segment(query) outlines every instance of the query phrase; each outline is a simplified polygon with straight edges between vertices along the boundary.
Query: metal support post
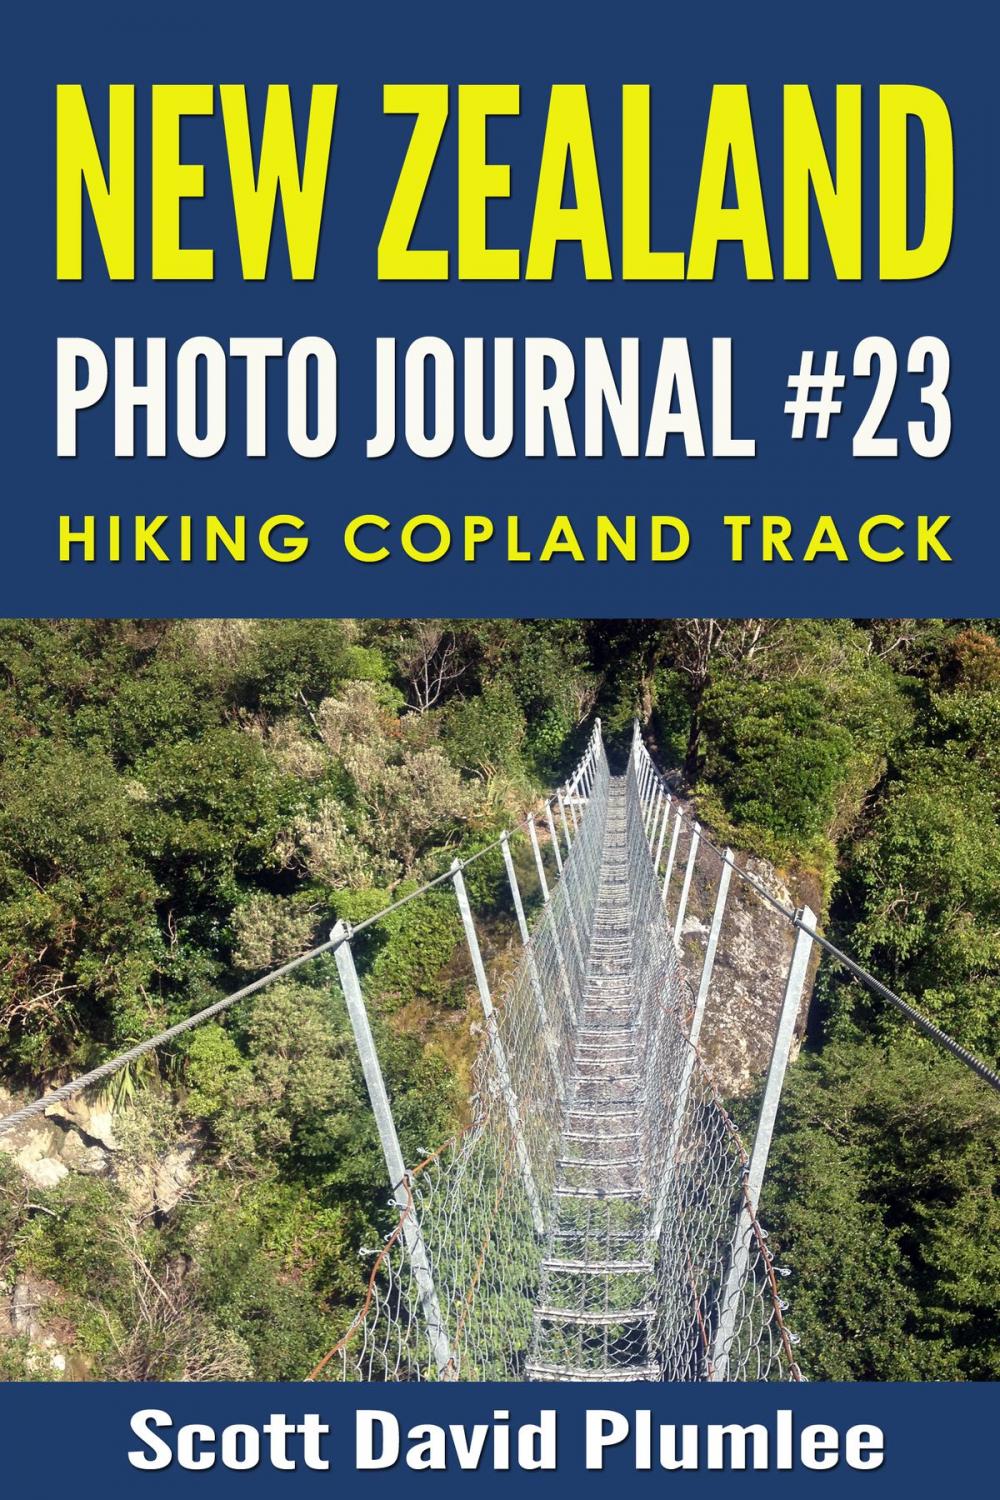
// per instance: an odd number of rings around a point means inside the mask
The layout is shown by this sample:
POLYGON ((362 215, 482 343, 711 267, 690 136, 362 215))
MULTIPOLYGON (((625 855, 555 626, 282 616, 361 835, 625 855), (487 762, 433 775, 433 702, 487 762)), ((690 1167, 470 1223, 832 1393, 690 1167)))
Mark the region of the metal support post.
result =
POLYGON ((776 1030, 765 1089, 746 1178, 746 1192, 735 1235, 731 1262, 720 1304, 718 1325, 712 1348, 710 1378, 720 1382, 728 1377, 731 1347, 736 1330, 739 1297, 747 1274, 754 1235, 753 1224, 769 1153, 795 1026, 799 1011, 812 947, 815 916, 805 905, 796 914, 797 931, 776 1030))
POLYGON ((682 821, 682 815, 679 808, 675 814, 673 830, 664 876, 662 888, 662 904, 666 906, 669 884, 673 869, 682 821))
POLYGON ((589 757, 587 793, 588 799, 593 789, 598 764, 603 751, 603 743, 601 735, 601 722, 599 718, 595 722, 595 727, 591 742, 589 757))
POLYGON ((654 861, 654 873, 659 870, 665 834, 669 820, 672 803, 672 796, 668 792, 666 796, 654 861))
POLYGON ((526 948, 529 944, 530 936, 521 895, 509 843, 509 835, 505 830, 500 837, 502 853, 522 943, 526 948))
POLYGON ((663 793, 662 784, 658 772, 654 771, 650 792, 650 805, 645 827, 647 838, 652 842, 652 834, 659 811, 659 806, 663 793))
POLYGON ((566 852, 568 856, 571 846, 571 839, 566 815, 564 797, 561 791, 558 794, 558 802, 562 827, 566 845, 566 852))
POLYGON ((585 973, 585 960, 573 898, 573 880, 564 878, 560 885, 561 897, 566 906, 577 962, 577 970, 582 979, 585 973))
POLYGON ((648 758, 637 754, 637 764, 640 804, 645 818, 647 807, 647 798, 651 767, 648 758))
POLYGON ((723 854, 714 910, 705 954, 689 1039, 693 1046, 697 1046, 706 1003, 710 988, 732 873, 732 850, 727 847, 723 854))
POLYGON ((550 912, 550 931, 571 1022, 574 1027, 577 1023, 577 1013, 573 995, 573 989, 569 976, 559 935, 558 920, 552 920, 550 912))
POLYGON ((660 819, 661 806, 663 798, 663 789, 662 784, 658 782, 656 790, 653 815, 649 831, 649 848, 652 855, 656 839, 657 831, 660 819))
POLYGON ((395 1202, 403 1214, 402 1233, 419 1294, 432 1358, 439 1375, 446 1378, 452 1362, 451 1350, 434 1283, 432 1271, 408 1179, 353 957, 350 941, 350 930, 344 922, 338 922, 331 934, 338 973, 374 1116, 395 1202))
POLYGON ((679 904, 674 926, 674 943, 680 953, 683 941, 683 924, 689 897, 691 883, 698 851, 701 829, 699 823, 694 822, 679 904))
POLYGON ((651 817, 647 822, 644 828, 644 834, 649 850, 650 856, 652 856, 653 847, 658 820, 661 795, 657 789, 654 793, 651 817))
POLYGON ((533 851, 537 873, 543 901, 546 905, 549 900, 549 890, 537 834, 534 814, 527 818, 527 825, 529 836, 533 851))
MULTIPOLYGON (((723 861, 708 941, 704 958, 700 982, 688 1035, 689 1046, 685 1050, 684 1060, 676 1094, 672 1122, 664 1164, 664 1172, 652 1219, 651 1237, 655 1243, 659 1238, 670 1186, 673 1180, 676 1156, 698 1044, 710 988, 732 872, 732 866, 723 861)), ((731 859, 731 850, 727 849, 724 854, 731 859)))
POLYGON ((551 803, 547 801, 545 813, 551 844, 554 854, 558 873, 562 874, 563 864, 562 853, 556 832, 551 803))
POLYGON ((795 914, 798 928, 773 1046, 766 1085, 752 1151, 748 1177, 748 1191, 752 1208, 756 1210, 773 1134, 777 1112, 811 953, 816 918, 810 907, 804 906, 795 914))
MULTIPOLYGON (((573 903, 571 886, 564 879, 561 887, 569 918, 572 936, 577 959, 578 971, 582 976, 584 969, 584 957, 573 903)), ((560 873, 564 873, 564 861, 562 857, 550 802, 546 810, 549 831, 555 853, 557 865, 560 873)), ((558 795, 559 810, 568 853, 570 848, 570 839, 563 801, 563 796, 561 791, 558 795)), ((560 950, 560 962, 562 957, 560 950)))
MULTIPOLYGON (((552 920, 550 928, 571 1021, 576 1025, 576 1010, 571 986, 558 933, 558 924, 552 920)), ((543 901, 547 906, 551 898, 539 843, 534 815, 530 815, 527 821, 527 827, 533 853, 543 901)))
POLYGON ((522 943, 526 951, 526 958, 543 1034, 560 1097, 564 1095, 564 1081, 556 1042, 552 1032, 523 905, 507 832, 501 834, 501 848, 522 943))
POLYGON ((487 1027, 490 1045, 507 1110, 508 1118, 536 1232, 541 1236, 546 1231, 517 1102, 502 1041, 497 1024, 488 981, 468 898, 461 862, 456 858, 450 867, 458 905, 487 1027))

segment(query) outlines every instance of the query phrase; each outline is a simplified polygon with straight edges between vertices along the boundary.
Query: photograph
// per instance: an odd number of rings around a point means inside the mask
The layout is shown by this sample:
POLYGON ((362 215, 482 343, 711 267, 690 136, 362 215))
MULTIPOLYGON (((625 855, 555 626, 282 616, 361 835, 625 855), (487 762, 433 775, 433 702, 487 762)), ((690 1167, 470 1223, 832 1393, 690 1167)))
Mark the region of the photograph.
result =
POLYGON ((0 1378, 6 1382, 990 1382, 1000 1378, 1000 620, 980 618, 308 618, 11 618, 0 621, 0 1378))

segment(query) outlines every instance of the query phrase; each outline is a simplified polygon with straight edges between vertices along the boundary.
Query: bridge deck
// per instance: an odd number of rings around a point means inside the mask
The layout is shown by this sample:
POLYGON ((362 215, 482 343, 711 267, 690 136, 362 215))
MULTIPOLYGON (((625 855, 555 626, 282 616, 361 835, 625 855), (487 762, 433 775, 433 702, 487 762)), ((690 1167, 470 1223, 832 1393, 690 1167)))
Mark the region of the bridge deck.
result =
POLYGON ((587 957, 586 979, 563 1118, 549 1239, 534 1316, 535 1332, 526 1376, 536 1380, 657 1380, 661 1372, 647 1349, 654 1300, 653 1271, 647 1239, 650 1205, 636 1144, 640 1133, 627 1127, 642 1109, 638 999, 632 977, 632 932, 626 833, 626 778, 612 778, 609 790, 597 905, 587 957))

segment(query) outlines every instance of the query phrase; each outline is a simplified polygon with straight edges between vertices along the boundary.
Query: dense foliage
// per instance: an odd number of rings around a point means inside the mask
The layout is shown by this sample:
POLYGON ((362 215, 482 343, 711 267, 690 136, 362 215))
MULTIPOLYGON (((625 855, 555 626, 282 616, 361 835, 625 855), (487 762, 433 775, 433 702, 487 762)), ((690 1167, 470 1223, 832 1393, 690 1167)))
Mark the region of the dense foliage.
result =
MULTIPOLYGON (((810 897, 847 948, 969 1046, 996 1062, 1000 1051, 1000 653, 996 621, 284 621, 9 621, 0 623, 0 1074, 7 1090, 33 1094, 310 947, 339 916, 357 922, 498 832, 570 763, 595 709, 620 752, 638 712, 663 761, 682 770, 702 817, 736 846, 768 856, 810 897)), ((117 1080, 114 1176, 73 1172, 54 1188, 28 1187, 8 1157, 0 1155, 0 1277, 43 1288, 76 1376, 114 1378, 300 1378, 333 1341, 362 1292, 361 1246, 376 1243, 386 1224, 380 1157, 331 963, 323 959, 117 1080)), ((1000 1373, 997 1190, 1000 1114, 993 1097, 856 988, 823 975, 804 1053, 791 1072, 763 1210, 795 1275, 789 1290, 809 1372, 816 1378, 996 1378, 1000 1373)), ((475 1037, 454 903, 433 892, 371 931, 358 951, 406 1154, 440 1143, 464 1117, 475 1037)), ((24 1379, 39 1371, 25 1343, 0 1338, 0 1372, 24 1379)), ((489 858, 473 868, 487 939, 500 867, 489 858)))

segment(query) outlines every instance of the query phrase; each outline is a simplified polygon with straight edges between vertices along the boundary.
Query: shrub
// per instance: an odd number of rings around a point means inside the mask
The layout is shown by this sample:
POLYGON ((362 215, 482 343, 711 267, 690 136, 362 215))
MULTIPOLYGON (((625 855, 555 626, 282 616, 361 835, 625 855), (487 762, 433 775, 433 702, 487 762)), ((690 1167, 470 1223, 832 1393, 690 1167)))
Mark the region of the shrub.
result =
POLYGON ((823 833, 833 819, 837 791, 847 772, 852 750, 850 733, 831 720, 823 685, 807 680, 784 683, 742 682, 728 678, 707 690, 703 713, 708 742, 704 779, 718 790, 735 824, 753 824, 784 839, 808 841, 823 833))

